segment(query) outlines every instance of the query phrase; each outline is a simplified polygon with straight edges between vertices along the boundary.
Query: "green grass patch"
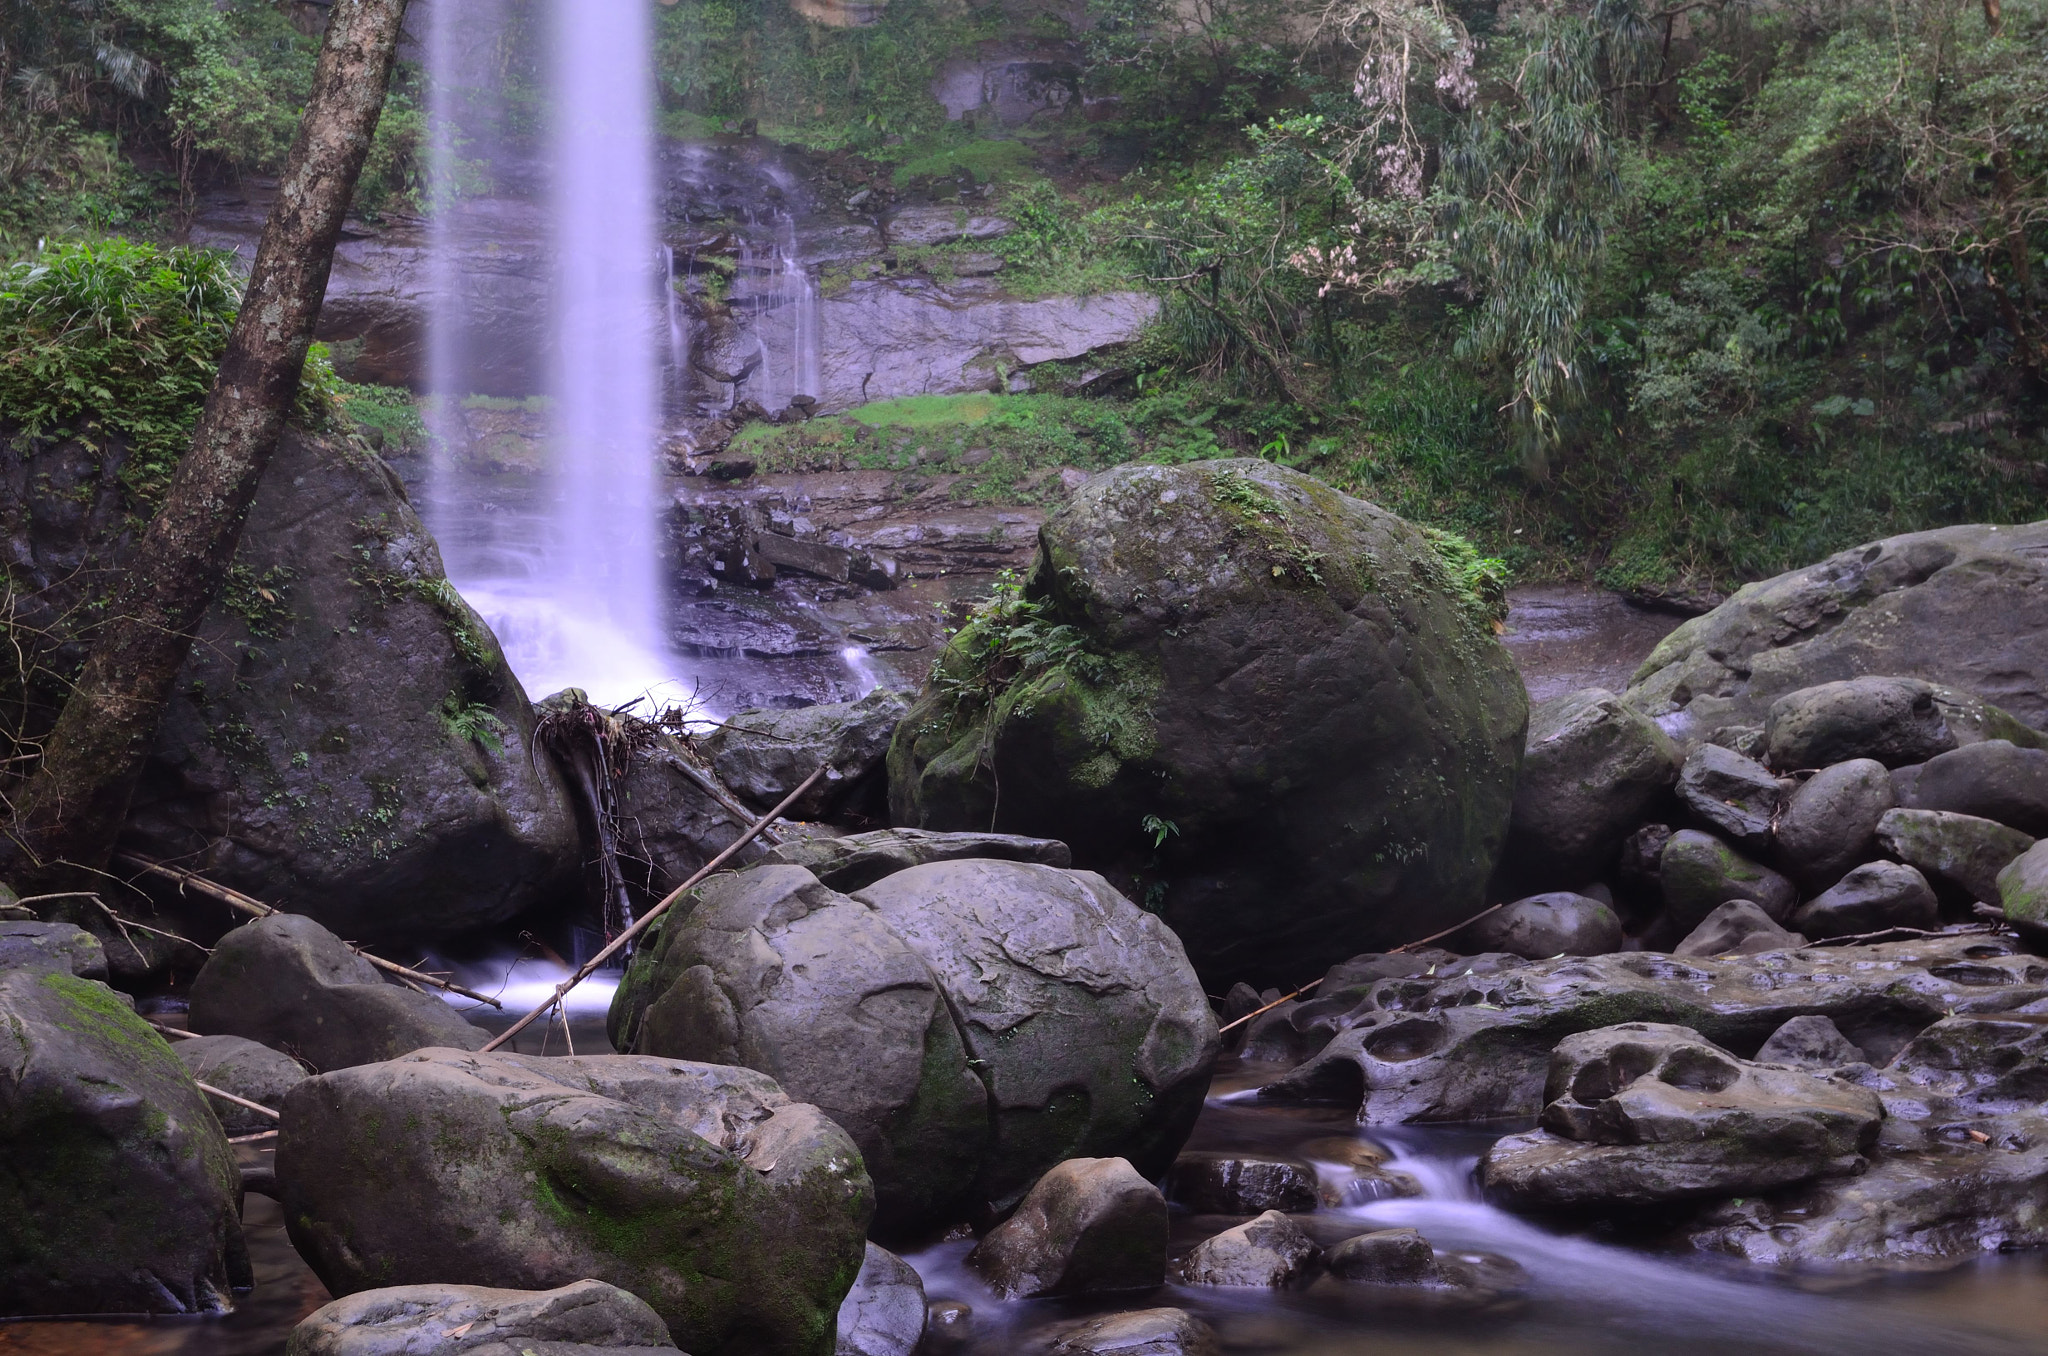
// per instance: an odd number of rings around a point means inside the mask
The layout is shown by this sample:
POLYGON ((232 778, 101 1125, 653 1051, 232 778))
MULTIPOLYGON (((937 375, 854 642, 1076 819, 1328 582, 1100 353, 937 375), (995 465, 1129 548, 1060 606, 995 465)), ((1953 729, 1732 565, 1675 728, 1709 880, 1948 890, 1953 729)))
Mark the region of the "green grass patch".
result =
POLYGON ((1030 147, 1019 141, 982 139, 956 145, 943 145, 936 139, 928 139, 913 146, 904 147, 905 155, 892 171, 892 183, 901 188, 920 178, 959 178, 964 175, 978 183, 1012 183, 1023 177, 1033 166, 1034 156, 1030 147))

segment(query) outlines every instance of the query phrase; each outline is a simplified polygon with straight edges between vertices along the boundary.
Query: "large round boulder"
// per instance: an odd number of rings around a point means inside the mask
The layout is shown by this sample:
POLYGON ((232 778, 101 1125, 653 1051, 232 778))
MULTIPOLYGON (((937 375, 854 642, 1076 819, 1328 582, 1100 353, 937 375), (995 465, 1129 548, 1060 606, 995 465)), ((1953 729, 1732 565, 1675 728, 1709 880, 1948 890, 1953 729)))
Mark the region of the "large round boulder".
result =
POLYGON ((0 969, 0 1316, 97 1313, 185 1314, 228 1310, 232 1289, 252 1282, 238 1217, 239 1178, 221 1127, 183 1064, 120 994, 74 973, 72 964, 51 962, 0 969))
POLYGON ((706 882, 687 918, 667 925, 640 950, 612 1008, 611 1035, 616 1048, 635 1053, 747 1066, 772 1076, 787 1092, 819 1107, 850 1134, 860 1148, 877 1189, 876 1228, 888 1236, 907 1226, 964 1217, 970 1189, 983 1166, 988 1136, 987 1090, 971 1068, 941 986, 920 956, 873 910, 822 885, 809 871, 795 865, 766 865, 706 882))
POLYGON ((1193 1126, 1218 1048, 1215 1017, 1176 937, 1094 874, 1025 862, 970 859, 928 863, 888 875, 851 897, 829 889, 799 865, 764 864, 701 886, 687 915, 664 925, 642 947, 612 1004, 612 1041, 637 1054, 741 1064, 772 1075, 788 1093, 820 1106, 859 1144, 877 1186, 876 1230, 894 1236, 1004 1210, 1053 1165, 1074 1157, 1128 1157, 1151 1177, 1164 1172, 1193 1126))
MULTIPOLYGON (((1624 697, 1688 743, 1728 725, 1764 726, 1777 699, 1809 687, 1876 674, 1915 678, 1973 693, 2034 727, 2048 723, 2048 521, 2015 527, 1964 525, 1896 536, 1843 551, 1817 564, 1746 586, 1718 608, 1681 625, 1662 641, 1639 668, 1624 697)), ((1957 712, 1944 713, 1958 739, 1957 712)), ((2008 737, 1987 728, 1978 737, 2008 737)))
MULTIPOLYGON (((497 922, 574 892, 578 842, 574 816, 550 760, 529 757, 534 716, 490 629, 448 583, 437 546, 392 470, 360 444, 289 430, 259 487, 226 585, 200 624, 172 691, 121 841, 124 849, 180 864, 365 943, 418 941, 497 922)), ((32 640, 38 689, 25 694, 32 724, 55 717, 65 675, 83 656, 86 632, 134 546, 123 485, 127 451, 117 439, 89 448, 77 441, 32 445, 0 466, 0 538, 16 589, 15 635, 32 640)), ((192 958, 190 948, 142 935, 109 951, 116 968, 130 972, 192 958)), ((94 909, 77 904, 74 922, 110 934, 94 909)))
POLYGON ((998 593, 948 645, 925 692, 900 725, 889 758, 891 816, 900 825, 1029 833, 1068 841, 1078 861, 1138 883, 1183 940, 1200 970, 1223 981, 1293 982, 1346 956, 1411 940, 1476 913, 1508 820, 1527 717, 1527 695, 1457 552, 1392 514, 1262 460, 1122 467, 1092 478, 1041 530, 1039 554, 1019 593, 998 593))
POLYGON ((943 989, 973 1067, 988 1088, 990 1141, 974 1195, 991 1210, 1003 1211, 1055 1163, 1083 1157, 1126 1157, 1148 1180, 1162 1176, 1186 1140, 1206 1094, 1219 1045, 1216 1018, 1177 938, 1158 918, 1139 909, 1096 874, 1017 862, 969 860, 926 864, 885 878, 853 896, 872 909, 924 960, 943 989))
POLYGON ((427 1283, 546 1290, 588 1278, 608 1282, 650 1303, 680 1348, 704 1356, 765 1352, 831 1356, 836 1313, 862 1265, 873 1193, 853 1142, 815 1107, 793 1102, 767 1077, 750 1070, 629 1056, 531 1057, 440 1049, 310 1078, 287 1097, 277 1153, 277 1176, 292 1243, 332 1294, 427 1283))

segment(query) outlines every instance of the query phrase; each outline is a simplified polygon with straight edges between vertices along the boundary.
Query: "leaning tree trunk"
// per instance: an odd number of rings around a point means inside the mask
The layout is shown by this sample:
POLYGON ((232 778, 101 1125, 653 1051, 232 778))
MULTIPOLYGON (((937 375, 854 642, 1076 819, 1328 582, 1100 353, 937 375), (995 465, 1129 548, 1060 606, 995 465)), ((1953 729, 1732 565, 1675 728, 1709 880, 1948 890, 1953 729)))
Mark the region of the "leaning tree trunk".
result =
POLYGON ((196 626, 220 589, 237 549, 246 515, 292 409, 328 279, 335 246, 380 115, 407 0, 334 0, 305 111, 260 242, 240 311, 192 441, 111 602, 82 672, 47 741, 41 764, 19 797, 0 858, 0 871, 38 888, 75 882, 105 868, 196 626))

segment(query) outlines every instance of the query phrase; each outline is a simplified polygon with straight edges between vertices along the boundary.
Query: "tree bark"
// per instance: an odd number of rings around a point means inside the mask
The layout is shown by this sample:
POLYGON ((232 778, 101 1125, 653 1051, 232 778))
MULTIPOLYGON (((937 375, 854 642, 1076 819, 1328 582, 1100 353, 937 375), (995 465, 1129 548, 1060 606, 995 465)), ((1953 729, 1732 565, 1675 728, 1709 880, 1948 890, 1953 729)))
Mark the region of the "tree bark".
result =
POLYGON ((25 886, 92 878, 106 866, 195 628, 218 593, 233 560, 250 505, 293 408, 345 215, 380 118, 407 0, 335 0, 316 67, 313 87, 261 238, 241 307, 192 441, 114 596, 76 685, 46 742, 42 762, 19 798, 0 856, 0 870, 25 886))

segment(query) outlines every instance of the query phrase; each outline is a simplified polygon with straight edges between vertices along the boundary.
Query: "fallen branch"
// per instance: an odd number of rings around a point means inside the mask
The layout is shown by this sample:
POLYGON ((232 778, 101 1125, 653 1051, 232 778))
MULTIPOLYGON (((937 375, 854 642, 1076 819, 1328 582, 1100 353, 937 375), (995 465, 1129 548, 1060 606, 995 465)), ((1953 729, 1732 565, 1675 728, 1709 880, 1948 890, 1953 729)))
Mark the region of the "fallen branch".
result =
POLYGON ((1997 925, 1986 923, 1963 925, 1948 929, 1923 929, 1906 926, 1898 926, 1865 933, 1820 939, 1806 943, 1808 948, 1819 948, 1938 937, 1985 935, 1997 930, 1997 925))
POLYGON ((123 933, 124 939, 138 955, 142 954, 140 950, 127 935, 127 928, 132 927, 153 935, 191 947, 210 956, 211 949, 191 939, 125 918, 116 912, 96 895, 89 895, 93 902, 123 933))
POLYGON ((151 1027, 161 1033, 183 1039, 197 1039, 201 1038, 200 1034, 183 1029, 170 1027, 154 1022, 147 1022, 151 1027))
MULTIPOLYGON (((1506 904, 1496 904, 1465 921, 1423 938, 1399 946, 1384 954, 1399 954, 1427 944, 1457 932, 1504 907, 1506 904)), ((1219 1028, 1219 1035, 1226 1033, 1283 1004, 1299 997, 1318 987, 1324 980, 1320 978, 1306 984, 1299 989, 1219 1028)))
POLYGON ((234 1137, 230 1137, 226 1142, 231 1145, 237 1145, 275 1138, 281 1133, 275 1129, 234 1137))
MULTIPOLYGON (((184 869, 157 862, 132 854, 117 854, 116 861, 145 872, 167 878, 256 918, 261 918, 284 912, 229 887, 224 886, 184 869)), ((351 949, 375 967, 406 980, 435 987, 502 1009, 501 1001, 445 979, 411 969, 371 954, 351 944, 351 949)))
POLYGON ((729 860, 778 818, 821 778, 830 766, 829 762, 821 765, 779 804, 754 823, 734 842, 660 901, 567 979, 556 986, 553 995, 482 1047, 483 1053, 498 1049, 550 1009, 559 1005, 568 991, 580 983, 663 914, 689 891, 729 860))
POLYGON ((195 1080, 195 1085, 203 1092, 275 1120, 281 1118, 281 1113, 262 1104, 236 1095, 206 1083, 195 1080))

